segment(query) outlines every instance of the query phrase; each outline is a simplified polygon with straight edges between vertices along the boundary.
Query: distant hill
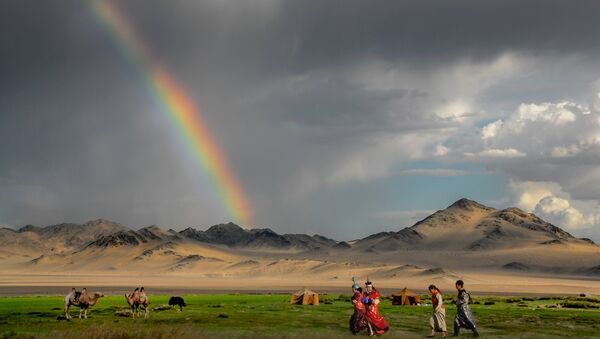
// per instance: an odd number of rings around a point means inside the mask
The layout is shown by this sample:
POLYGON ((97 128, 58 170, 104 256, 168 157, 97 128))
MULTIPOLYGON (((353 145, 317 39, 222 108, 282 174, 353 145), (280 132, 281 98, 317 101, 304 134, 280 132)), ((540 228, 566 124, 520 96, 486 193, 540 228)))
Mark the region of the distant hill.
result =
POLYGON ((47 252, 60 253, 69 253, 80 248, 97 239, 108 235, 129 230, 126 226, 108 220, 98 219, 81 224, 65 223, 41 227, 30 225, 24 226, 16 231, 0 232, 0 245, 8 246, 13 245, 20 245, 15 249, 19 252, 24 252, 31 251, 43 253, 47 252))
POLYGON ((205 243, 226 245, 233 247, 266 248, 274 248, 278 249, 287 248, 293 248, 305 250, 312 250, 322 248, 332 248, 341 242, 318 235, 292 234, 280 235, 268 228, 246 230, 233 223, 221 224, 212 226, 205 231, 189 228, 178 233, 186 238, 205 243))

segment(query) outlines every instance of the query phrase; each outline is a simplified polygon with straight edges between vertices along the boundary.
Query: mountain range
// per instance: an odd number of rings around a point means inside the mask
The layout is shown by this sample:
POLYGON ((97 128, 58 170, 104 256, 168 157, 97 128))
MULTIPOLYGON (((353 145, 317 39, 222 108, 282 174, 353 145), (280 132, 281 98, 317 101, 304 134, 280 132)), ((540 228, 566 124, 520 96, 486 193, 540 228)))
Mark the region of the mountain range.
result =
POLYGON ((466 199, 462 199, 411 226, 394 232, 382 232, 351 241, 339 241, 319 235, 293 234, 279 234, 268 228, 256 229, 245 229, 233 223, 214 225, 205 230, 190 228, 179 231, 167 230, 155 225, 134 230, 116 222, 100 219, 81 224, 66 223, 42 227, 27 225, 17 230, 6 228, 0 229, 0 268, 12 272, 78 272, 82 270, 98 272, 116 272, 135 270, 171 273, 192 272, 206 276, 231 277, 297 275, 311 274, 326 279, 336 279, 342 275, 363 274, 390 279, 399 275, 428 275, 453 277, 453 272, 467 270, 495 270, 520 274, 550 274, 600 276, 600 247, 590 239, 578 238, 532 214, 513 207, 500 210, 466 199))

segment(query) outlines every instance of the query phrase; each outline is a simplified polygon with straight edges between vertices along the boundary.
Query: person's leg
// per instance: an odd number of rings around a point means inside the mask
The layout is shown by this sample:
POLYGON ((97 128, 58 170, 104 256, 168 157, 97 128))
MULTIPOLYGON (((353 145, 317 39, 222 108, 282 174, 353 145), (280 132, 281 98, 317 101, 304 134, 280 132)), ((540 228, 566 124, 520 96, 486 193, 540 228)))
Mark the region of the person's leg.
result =
POLYGON ((430 337, 435 337, 435 319, 433 314, 432 317, 430 319, 430 324, 431 332, 429 336, 430 337))
POLYGON ((476 328, 477 327, 473 327, 472 329, 474 337, 478 337, 480 336, 476 328))
POLYGON ((459 321, 455 320, 454 325, 454 334, 452 335, 456 336, 460 335, 459 334, 460 327, 458 322, 459 321))

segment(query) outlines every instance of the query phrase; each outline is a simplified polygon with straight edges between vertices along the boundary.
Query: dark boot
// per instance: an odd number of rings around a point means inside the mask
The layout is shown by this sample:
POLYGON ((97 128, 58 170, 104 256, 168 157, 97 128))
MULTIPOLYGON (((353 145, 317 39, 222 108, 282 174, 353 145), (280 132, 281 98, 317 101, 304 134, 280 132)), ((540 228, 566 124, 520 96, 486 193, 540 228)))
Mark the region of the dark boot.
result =
POLYGON ((460 327, 458 326, 459 325, 455 323, 454 326, 454 332, 453 336, 455 337, 459 336, 459 333, 460 327))
POLYGON ((480 336, 476 328, 473 328, 473 333, 474 337, 478 337, 480 336))

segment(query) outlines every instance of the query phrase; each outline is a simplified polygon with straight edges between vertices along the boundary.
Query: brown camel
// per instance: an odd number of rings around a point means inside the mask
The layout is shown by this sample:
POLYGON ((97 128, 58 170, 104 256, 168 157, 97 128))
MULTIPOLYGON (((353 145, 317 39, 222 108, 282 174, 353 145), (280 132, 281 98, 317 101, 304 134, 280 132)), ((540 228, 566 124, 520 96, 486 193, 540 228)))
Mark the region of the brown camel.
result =
POLYGON ((133 293, 129 294, 125 294, 125 297, 129 306, 130 306, 133 318, 135 318, 137 312, 139 318, 139 309, 142 308, 144 309, 144 318, 149 318, 149 299, 145 292, 143 287, 140 289, 136 288, 133 293))
POLYGON ((126 292, 125 297, 127 301, 127 302, 131 309, 132 317, 135 318, 135 316, 138 310, 139 306, 139 290, 137 287, 132 294, 127 294, 126 292))
POLYGON ((87 312, 90 307, 96 305, 100 297, 105 296, 101 293, 97 292, 92 296, 89 296, 85 287, 81 292, 77 292, 74 287, 70 293, 65 296, 64 301, 64 311, 66 319, 70 319, 69 311, 69 307, 72 305, 76 306, 80 308, 79 318, 81 319, 82 317, 87 318, 87 312))

